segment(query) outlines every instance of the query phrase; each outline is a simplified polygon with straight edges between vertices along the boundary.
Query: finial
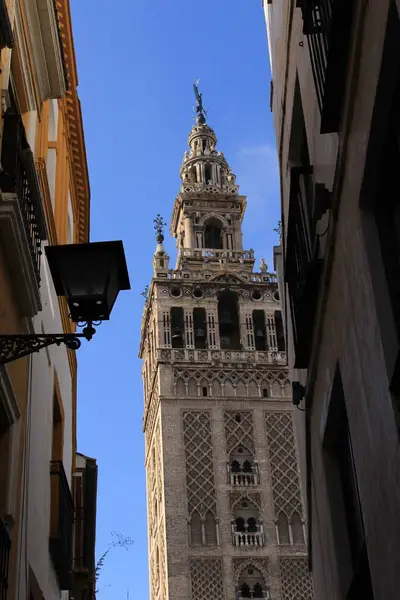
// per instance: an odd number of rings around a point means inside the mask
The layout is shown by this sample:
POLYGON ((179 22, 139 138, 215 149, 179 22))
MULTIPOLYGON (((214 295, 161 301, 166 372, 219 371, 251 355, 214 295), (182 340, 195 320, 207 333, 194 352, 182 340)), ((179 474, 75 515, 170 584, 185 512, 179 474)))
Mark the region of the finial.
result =
POLYGON ((154 228, 156 232, 156 239, 157 243, 162 244, 164 240, 164 236, 163 234, 166 223, 161 215, 158 213, 156 217, 153 221, 154 225, 154 228))
POLYGON ((193 85, 193 87, 197 103, 195 109, 195 110, 197 114, 197 123, 200 124, 204 124, 206 119, 207 114, 203 106, 202 95, 199 91, 198 85, 200 80, 198 79, 193 85))

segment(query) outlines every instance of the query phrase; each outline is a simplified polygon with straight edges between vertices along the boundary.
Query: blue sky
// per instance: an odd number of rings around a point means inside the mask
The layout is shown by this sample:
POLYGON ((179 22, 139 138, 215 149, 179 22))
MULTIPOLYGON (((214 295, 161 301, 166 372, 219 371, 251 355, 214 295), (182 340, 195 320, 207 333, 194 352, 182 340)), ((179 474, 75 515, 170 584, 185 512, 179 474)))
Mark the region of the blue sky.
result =
MULTIPOLYGON (((279 218, 279 191, 275 142, 269 104, 270 74, 266 33, 261 0, 116 0, 70 0, 79 76, 79 92, 82 104, 91 186, 91 241, 123 239, 130 273, 132 291, 121 293, 109 322, 101 325, 95 338, 79 350, 78 417, 78 443, 80 451, 98 459, 99 469, 97 555, 106 549, 113 530, 132 537, 135 543, 129 550, 115 549, 109 556, 101 575, 99 600, 126 599, 128 589, 132 598, 148 598, 146 507, 144 461, 144 441, 141 426, 143 404, 140 362, 137 358, 143 301, 140 293, 150 281, 155 244, 152 220, 159 211, 169 224, 174 200, 179 189, 179 170, 192 120, 194 101, 192 84, 198 77, 210 124, 218 135, 218 145, 236 174, 241 193, 249 196, 244 228, 244 247, 256 249, 257 262, 262 255, 272 268, 272 245, 278 240, 273 230, 279 218)), ((166 246, 175 263, 175 242, 167 236, 166 246)))

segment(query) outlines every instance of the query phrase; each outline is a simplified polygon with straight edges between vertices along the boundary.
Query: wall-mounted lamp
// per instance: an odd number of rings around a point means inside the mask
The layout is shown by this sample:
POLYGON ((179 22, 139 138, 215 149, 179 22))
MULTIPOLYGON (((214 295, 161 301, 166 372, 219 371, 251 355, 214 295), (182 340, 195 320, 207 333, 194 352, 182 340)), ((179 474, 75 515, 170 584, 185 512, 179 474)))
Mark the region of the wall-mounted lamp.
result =
POLYGON ((292 402, 299 410, 303 411, 306 410, 299 407, 300 403, 301 403, 305 396, 306 389, 303 385, 298 382, 292 382, 292 402))
POLYGON ((66 297, 71 320, 83 328, 81 333, 65 334, 26 334, 0 335, 0 364, 5 364, 54 344, 64 344, 69 348, 75 350, 81 346, 80 338, 91 340, 95 332, 93 325, 104 320, 108 320, 119 291, 131 289, 122 241, 113 241, 55 246, 46 246, 45 251, 57 295, 66 297))

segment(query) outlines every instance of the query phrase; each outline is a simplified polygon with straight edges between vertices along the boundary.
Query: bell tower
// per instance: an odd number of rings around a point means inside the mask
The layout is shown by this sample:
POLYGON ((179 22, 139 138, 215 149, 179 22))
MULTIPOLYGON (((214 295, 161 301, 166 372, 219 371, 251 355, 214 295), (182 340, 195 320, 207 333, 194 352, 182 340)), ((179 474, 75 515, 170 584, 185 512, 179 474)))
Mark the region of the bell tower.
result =
POLYGON ((292 421, 291 387, 288 374, 277 279, 262 259, 258 271, 254 271, 254 251, 243 249, 241 226, 247 199, 240 194, 236 179, 222 152, 217 151, 217 136, 207 123, 201 95, 196 84, 197 117, 188 139, 189 148, 185 153, 180 171, 181 187, 174 204, 170 230, 177 243, 176 269, 169 269, 169 258, 164 249, 164 220, 158 215, 155 221, 157 246, 153 261, 154 275, 145 297, 140 354, 143 361, 144 407, 143 426, 146 448, 150 588, 151 600, 241 600, 249 597, 276 600, 312 599, 312 587, 308 573, 304 518, 292 421))

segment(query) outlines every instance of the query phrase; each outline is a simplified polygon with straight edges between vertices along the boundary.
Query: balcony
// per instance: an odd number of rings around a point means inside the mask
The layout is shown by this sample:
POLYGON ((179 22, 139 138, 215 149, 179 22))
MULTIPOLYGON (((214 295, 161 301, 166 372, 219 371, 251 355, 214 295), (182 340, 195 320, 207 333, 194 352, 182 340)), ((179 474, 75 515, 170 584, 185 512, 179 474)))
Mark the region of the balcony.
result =
POLYGON ((307 368, 311 349, 313 327, 318 295, 318 285, 322 262, 319 253, 319 245, 321 236, 316 237, 316 228, 317 222, 328 206, 329 195, 324 188, 315 193, 311 174, 312 167, 296 167, 291 169, 291 178, 290 199, 287 232, 287 247, 285 269, 285 279, 288 287, 293 330, 293 339, 295 350, 295 368, 307 368))
POLYGON ((248 527, 246 526, 244 531, 237 531, 236 525, 232 525, 232 540, 233 546, 238 547, 260 547, 264 546, 264 536, 263 529, 262 525, 256 525, 256 531, 248 531, 248 527))
POLYGON ((221 362, 238 363, 247 362, 251 364, 259 364, 286 365, 286 352, 278 351, 238 351, 232 350, 184 349, 157 348, 157 358, 159 362, 174 361, 172 362, 205 363, 221 362))
POLYGON ((51 461, 50 466, 51 492, 51 510, 50 533, 49 547, 52 560, 57 576, 61 590, 68 590, 72 588, 72 539, 74 515, 74 510, 73 501, 67 478, 61 461, 51 461))
POLYGON ((227 463, 228 478, 228 482, 233 486, 238 487, 250 487, 259 485, 259 476, 258 469, 257 465, 253 465, 249 471, 239 470, 233 470, 231 464, 227 463))
POLYGON ((39 182, 36 172, 33 154, 26 140, 24 128, 19 114, 7 112, 4 119, 3 145, 1 159, 3 170, 0 174, 0 187, 1 191, 0 208, 0 234, 4 242, 4 249, 13 277, 17 299, 22 311, 25 316, 34 316, 41 309, 39 290, 42 243, 47 237, 47 231, 39 182))
POLYGON ((6 600, 7 596, 8 586, 8 579, 9 559, 11 547, 11 540, 8 532, 2 520, 0 518, 0 600, 6 600))
POLYGON ((73 494, 75 510, 74 531, 74 547, 73 568, 74 574, 73 595, 76 599, 81 598, 92 600, 95 594, 95 543, 96 521, 97 487, 97 465, 95 460, 77 453, 76 458, 76 470, 74 474, 73 494))
POLYGON ((304 23, 303 32, 308 41, 311 66, 321 118, 321 133, 332 133, 338 130, 346 81, 346 69, 351 39, 351 30, 353 10, 353 0, 297 0, 296 6, 301 8, 304 23))

